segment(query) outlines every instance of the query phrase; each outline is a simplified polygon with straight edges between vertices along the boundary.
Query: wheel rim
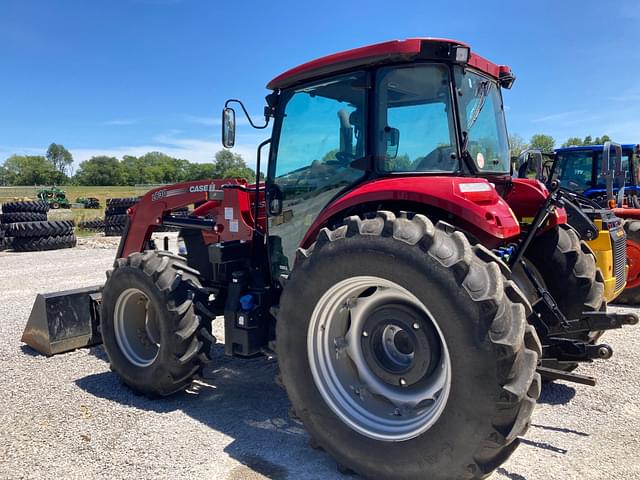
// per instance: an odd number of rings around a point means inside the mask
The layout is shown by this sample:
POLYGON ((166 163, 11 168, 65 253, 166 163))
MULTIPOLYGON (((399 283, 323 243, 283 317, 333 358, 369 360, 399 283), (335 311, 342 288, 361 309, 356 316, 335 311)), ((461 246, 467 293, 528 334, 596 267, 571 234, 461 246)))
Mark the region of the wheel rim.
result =
POLYGON ((315 383, 324 400, 335 414, 352 429, 368 437, 385 441, 404 441, 418 436, 426 431, 437 421, 446 405, 451 385, 451 366, 449 352, 443 335, 437 323, 427 308, 409 291, 391 281, 371 276, 360 276, 343 280, 326 291, 312 312, 307 339, 308 358, 315 383))
POLYGON ((116 341, 121 351, 128 361, 137 366, 142 367, 150 366, 158 356, 160 344, 160 338, 159 325, 156 314, 147 295, 137 288, 131 288, 122 292, 116 303, 114 311, 114 328, 116 341))

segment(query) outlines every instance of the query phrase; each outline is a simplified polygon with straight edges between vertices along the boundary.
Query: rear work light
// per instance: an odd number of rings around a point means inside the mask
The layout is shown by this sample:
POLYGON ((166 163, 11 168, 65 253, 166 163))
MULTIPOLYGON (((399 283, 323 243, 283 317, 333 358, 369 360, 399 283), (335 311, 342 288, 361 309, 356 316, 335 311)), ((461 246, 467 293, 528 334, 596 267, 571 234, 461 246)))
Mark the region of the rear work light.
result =
POLYGON ((468 62, 470 58, 470 48, 465 46, 459 46, 455 48, 455 61, 459 63, 468 63, 468 62))

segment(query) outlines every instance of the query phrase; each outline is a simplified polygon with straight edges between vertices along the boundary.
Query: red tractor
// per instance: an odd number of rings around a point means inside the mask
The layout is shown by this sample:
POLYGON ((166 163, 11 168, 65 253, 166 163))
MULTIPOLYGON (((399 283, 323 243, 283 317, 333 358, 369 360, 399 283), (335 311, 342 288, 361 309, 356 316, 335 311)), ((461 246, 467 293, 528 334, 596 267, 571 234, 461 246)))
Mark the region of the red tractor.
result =
MULTIPOLYGON (((495 65, 454 40, 422 38, 377 44, 324 57, 288 71, 269 82, 264 128, 273 119, 272 135, 258 148, 257 171, 261 168, 261 149, 270 145, 265 181, 251 185, 242 179, 189 182, 150 191, 131 210, 115 264, 101 293, 101 308, 92 310, 113 370, 134 390, 151 395, 168 395, 185 389, 208 361, 213 341, 212 320, 224 317, 225 353, 242 358, 276 352, 284 385, 296 413, 315 442, 346 468, 370 478, 483 478, 505 461, 518 445, 517 437, 525 432, 541 388, 541 375, 589 383, 594 379, 568 372, 579 362, 611 357, 611 347, 590 341, 594 332, 638 322, 636 315, 606 313, 601 278, 592 253, 567 225, 561 190, 554 184, 550 190, 536 180, 512 179, 501 88, 510 88, 515 78, 508 67, 495 65), (155 249, 150 234, 160 225, 179 227, 187 250, 183 256, 155 249), (190 216, 172 215, 172 211, 193 204, 190 216)), ((229 100, 223 112, 223 145, 233 147, 236 115, 229 100)), ((66 295, 65 309, 80 309, 84 297, 95 307, 99 291, 84 290, 66 295)), ((34 345, 48 336, 28 326, 24 338, 34 345)), ((56 316, 72 322, 80 315, 56 316)))

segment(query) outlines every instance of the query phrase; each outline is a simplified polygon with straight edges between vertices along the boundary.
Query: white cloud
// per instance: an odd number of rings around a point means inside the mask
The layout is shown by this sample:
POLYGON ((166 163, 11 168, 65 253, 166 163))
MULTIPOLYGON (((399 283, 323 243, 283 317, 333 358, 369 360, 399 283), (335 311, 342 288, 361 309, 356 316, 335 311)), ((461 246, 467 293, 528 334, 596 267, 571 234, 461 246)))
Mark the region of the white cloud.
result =
POLYGON ((123 126, 132 125, 138 122, 134 119, 113 119, 115 120, 111 120, 103 122, 103 125, 108 126, 123 126))
POLYGON ((577 111, 568 111, 551 114, 533 119, 532 122, 537 123, 544 123, 555 122, 563 120, 570 119, 574 118, 585 113, 585 110, 579 110, 577 111))

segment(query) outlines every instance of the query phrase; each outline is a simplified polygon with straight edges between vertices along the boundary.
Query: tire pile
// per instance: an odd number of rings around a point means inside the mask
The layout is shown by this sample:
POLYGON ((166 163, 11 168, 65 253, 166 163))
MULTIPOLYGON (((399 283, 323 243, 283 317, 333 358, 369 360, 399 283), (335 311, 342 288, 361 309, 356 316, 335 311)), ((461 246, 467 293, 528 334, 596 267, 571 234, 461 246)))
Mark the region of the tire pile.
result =
POLYGON ((17 201, 3 204, 0 219, 0 249, 12 249, 19 252, 52 250, 75 247, 74 221, 47 221, 47 214, 49 207, 48 203, 43 201, 17 201))
MULTIPOLYGON (((104 220, 100 219, 95 219, 79 222, 78 227, 84 230, 98 232, 104 232, 106 236, 119 236, 123 235, 126 225, 128 216, 127 210, 138 203, 141 197, 129 197, 125 198, 115 198, 106 200, 106 208, 104 220)), ((178 231, 178 228, 166 226, 155 226, 154 232, 163 232, 178 231)), ((172 211, 173 215, 188 215, 189 211, 188 207, 182 207, 172 211)))
POLYGON ((127 220, 127 210, 139 201, 139 197, 130 197, 126 198, 119 198, 107 199, 104 223, 104 228, 105 236, 121 236, 124 232, 127 220))
POLYGON ((103 219, 93 219, 84 221, 78 223, 78 228, 88 231, 99 232, 104 232, 105 222, 103 219))

